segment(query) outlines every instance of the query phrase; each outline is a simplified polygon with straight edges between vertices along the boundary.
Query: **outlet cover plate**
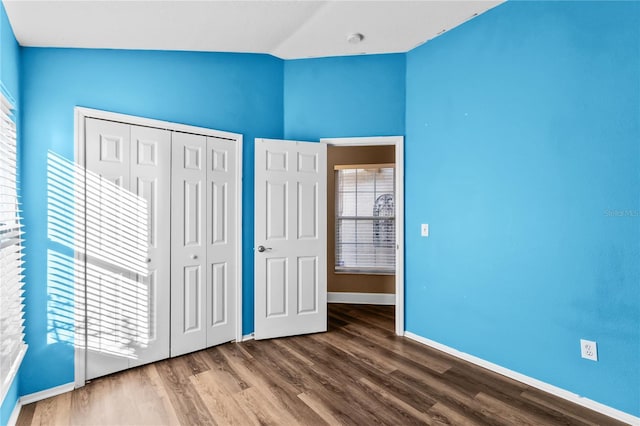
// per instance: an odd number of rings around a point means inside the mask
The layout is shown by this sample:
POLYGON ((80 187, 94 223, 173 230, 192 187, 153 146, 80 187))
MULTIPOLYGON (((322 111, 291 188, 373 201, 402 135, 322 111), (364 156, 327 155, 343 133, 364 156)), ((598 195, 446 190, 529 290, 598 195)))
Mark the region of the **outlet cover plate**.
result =
POLYGON ((581 354, 582 358, 589 359, 589 360, 598 361, 597 344, 595 341, 591 341, 583 339, 580 340, 581 350, 581 354))

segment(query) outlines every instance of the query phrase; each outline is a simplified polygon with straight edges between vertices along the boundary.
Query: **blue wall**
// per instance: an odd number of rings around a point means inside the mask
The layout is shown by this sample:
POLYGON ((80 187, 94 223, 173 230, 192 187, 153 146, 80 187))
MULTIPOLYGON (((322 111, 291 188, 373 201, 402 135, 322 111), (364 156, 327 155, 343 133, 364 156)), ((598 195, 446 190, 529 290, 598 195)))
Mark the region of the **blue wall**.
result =
MULTIPOLYGON (((244 278, 244 334, 253 331, 253 138, 264 137, 315 140, 324 137, 406 134, 406 320, 407 330, 635 415, 640 415, 640 328, 640 143, 640 3, 512 2, 499 7, 405 55, 382 55, 285 61, 258 55, 96 50, 18 48, 2 13, 0 69, 2 81, 22 104, 23 191, 27 233, 27 338, 30 348, 19 376, 19 394, 26 394, 73 381, 73 349, 70 341, 50 341, 47 251, 66 251, 47 240, 46 205, 46 159, 48 150, 73 160, 73 107, 77 105, 242 133, 244 137, 244 278), (598 340, 601 361, 594 363, 579 358, 579 338, 598 340), (431 237, 419 238, 419 223, 431 223, 431 237)), ((2 406, 2 421, 10 404, 7 399, 2 406)))
POLYGON ((73 107, 82 106, 242 133, 244 137, 244 210, 243 333, 253 332, 253 141, 255 137, 283 138, 284 92, 291 105, 287 110, 294 116, 318 122, 301 137, 373 134, 402 134, 404 125, 404 55, 388 55, 357 58, 351 67, 348 59, 297 61, 293 66, 301 72, 288 74, 286 91, 283 61, 268 56, 232 54, 101 50, 23 48, 22 96, 25 101, 23 131, 25 156, 23 182, 27 244, 26 309, 27 342, 30 348, 22 368, 20 393, 27 394, 73 381, 73 344, 66 329, 71 327, 72 303, 71 296, 72 281, 70 276, 62 277, 47 256, 74 256, 70 249, 47 239, 47 192, 47 154, 51 151, 69 160, 74 158, 73 107), (366 115, 352 116, 341 124, 337 123, 351 106, 368 108, 366 115), (323 102, 310 108, 303 100, 313 97, 319 88, 324 94, 323 102), (322 68, 323 85, 315 86, 305 79, 318 78, 307 70, 322 68), (350 98, 358 101, 344 104, 343 108, 327 108, 326 101, 347 102, 350 98), (60 366, 55 369, 42 370, 45 362, 60 366), (356 80, 344 78, 344 74, 363 74, 356 80), (61 318, 57 325, 51 318, 61 318))
POLYGON ((286 139, 303 140, 317 140, 321 138, 340 137, 404 135, 405 87, 405 54, 399 54, 363 56, 323 58, 286 61, 284 67, 285 74, 284 108, 284 131, 286 139))
MULTIPOLYGON (((19 128, 20 124, 20 103, 19 90, 20 52, 20 48, 14 36, 13 31, 7 17, 4 4, 0 3, 0 82, 5 95, 15 102, 16 112, 16 121, 19 128)), ((0 425, 5 425, 8 421, 17 403, 19 394, 20 374, 18 374, 11 385, 5 397, 0 402, 0 425)), ((21 153, 20 148, 21 136, 18 132, 18 164, 20 161, 21 153)))
POLYGON ((16 103, 19 101, 19 82, 20 60, 20 48, 15 38, 3 4, 0 7, 0 80, 8 93, 16 103))
POLYGON ((406 167, 406 328, 414 333, 637 416, 640 415, 640 125, 640 2, 513 2, 501 6, 407 54, 406 167), (580 358, 579 338, 597 340, 600 360, 596 363, 580 358), (430 238, 419 237, 420 222, 432 225, 430 238))
POLYGON ((48 150, 70 160, 74 159, 74 106, 80 106, 241 133, 244 137, 243 227, 244 267, 243 275, 244 329, 246 334, 253 330, 253 143, 255 137, 281 138, 283 134, 283 65, 281 60, 264 55, 69 49, 24 48, 22 52, 23 71, 22 76, 24 161, 23 186, 27 245, 26 256, 26 319, 28 352, 22 368, 20 394, 27 394, 73 381, 73 342, 59 336, 52 327, 64 328, 68 325, 54 326, 51 321, 63 304, 70 305, 71 300, 54 300, 52 281, 57 280, 47 268, 47 253, 71 257, 73 252, 48 240, 47 235, 47 165, 48 150))

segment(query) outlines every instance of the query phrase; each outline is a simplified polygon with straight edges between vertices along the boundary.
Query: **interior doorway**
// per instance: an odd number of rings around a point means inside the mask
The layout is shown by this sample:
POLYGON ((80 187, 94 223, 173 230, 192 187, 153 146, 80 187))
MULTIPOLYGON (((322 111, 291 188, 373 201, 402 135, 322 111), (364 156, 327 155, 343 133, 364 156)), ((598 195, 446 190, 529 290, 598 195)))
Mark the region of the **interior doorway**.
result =
MULTIPOLYGON (((395 306, 395 331, 398 336, 404 334, 404 210, 403 136, 389 137, 375 137, 322 139, 321 142, 327 144, 327 282, 329 303, 353 303, 395 306), (342 201, 336 199, 341 170, 349 170, 345 177, 352 180, 360 173, 367 179, 368 193, 363 209, 368 213, 353 215, 354 210, 337 214, 336 205, 348 198, 353 198, 353 194, 347 194, 342 201), (376 184, 376 179, 382 179, 389 174, 389 169, 393 169, 393 192, 387 190, 377 191, 370 188, 376 184), (357 229, 357 221, 368 234, 368 240, 361 243, 353 235, 343 239, 349 243, 340 244, 343 235, 357 229), (379 220, 385 209, 388 213, 390 205, 393 211, 394 235, 388 235, 391 218, 379 220), (388 247, 392 243, 396 258, 390 258, 388 247), (360 264, 352 260, 359 257, 370 259, 360 264), (360 244, 362 255, 350 248, 360 244), (379 267, 375 267, 375 262, 368 261, 373 257, 377 257, 379 267)), ((389 187, 386 181, 379 185, 389 187)))

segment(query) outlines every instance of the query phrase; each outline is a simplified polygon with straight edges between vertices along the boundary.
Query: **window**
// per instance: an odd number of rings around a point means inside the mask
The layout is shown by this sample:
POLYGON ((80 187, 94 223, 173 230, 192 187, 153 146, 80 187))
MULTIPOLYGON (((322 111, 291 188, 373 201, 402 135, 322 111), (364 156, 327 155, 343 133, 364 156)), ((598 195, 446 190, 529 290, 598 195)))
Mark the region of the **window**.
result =
POLYGON ((22 284, 23 286, 22 234, 17 191, 17 161, 16 128, 13 116, 13 105, 0 93, 0 382, 1 388, 0 401, 4 400, 9 387, 13 380, 26 350, 24 340, 22 284))
POLYGON ((395 239, 395 169, 393 164, 379 164, 377 165, 361 165, 335 166, 336 198, 336 251, 335 272, 355 273, 395 274, 395 239))

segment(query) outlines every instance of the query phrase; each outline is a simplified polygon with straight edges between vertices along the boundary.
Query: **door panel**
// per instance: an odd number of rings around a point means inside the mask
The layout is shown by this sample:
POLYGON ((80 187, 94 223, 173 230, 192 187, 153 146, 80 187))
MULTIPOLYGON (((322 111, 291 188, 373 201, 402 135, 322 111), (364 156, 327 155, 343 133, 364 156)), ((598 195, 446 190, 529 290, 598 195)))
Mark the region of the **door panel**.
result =
POLYGON ((171 195, 170 190, 171 168, 171 135, 170 131, 139 126, 131 126, 131 171, 132 191, 147 204, 146 228, 139 229, 146 232, 148 276, 136 275, 138 284, 136 298, 138 302, 135 325, 139 338, 136 347, 136 357, 130 359, 129 367, 145 364, 169 357, 170 277, 170 217, 171 195))
POLYGON ((237 242, 234 230, 239 219, 235 209, 238 189, 236 175, 236 141, 207 137, 207 212, 207 243, 206 266, 208 274, 206 291, 207 297, 206 301, 207 323, 206 341, 207 347, 227 342, 235 339, 236 297, 239 286, 236 275, 237 242))
POLYGON ((297 231, 298 239, 318 239, 318 230, 317 217, 318 209, 317 205, 318 197, 318 185, 315 183, 308 183, 298 182, 298 199, 297 208, 298 206, 297 217, 299 217, 297 231))
POLYGON ((184 192, 182 199, 182 203, 184 223, 184 227, 183 246, 188 247, 193 246, 197 247, 202 245, 201 236, 202 238, 202 211, 201 207, 202 201, 202 181, 196 180, 185 180, 183 183, 184 192))
POLYGON ((186 333, 201 330, 201 317, 200 313, 201 309, 202 299, 201 279, 202 271, 200 265, 194 266, 187 266, 183 268, 184 272, 183 299, 184 297, 184 316, 182 332, 186 333))
POLYGON ((171 344, 170 353, 171 357, 205 348, 206 343, 205 312, 206 307, 204 282, 206 282, 206 248, 203 231, 205 225, 206 205, 204 201, 206 176, 205 159, 207 138, 203 136, 174 132, 172 136, 172 194, 174 201, 171 207, 171 315, 171 344))
POLYGON ((326 144, 256 139, 255 180, 255 247, 264 246, 265 251, 255 250, 255 338, 259 339, 326 331, 326 144))
POLYGON ((85 123, 87 183, 86 188, 86 253, 87 257, 86 274, 87 343, 86 360, 86 378, 90 379, 128 368, 128 363, 133 351, 129 344, 133 340, 125 327, 127 323, 126 294, 125 288, 131 287, 133 274, 121 258, 122 252, 126 253, 128 244, 129 218, 126 218, 130 172, 129 150, 130 144, 130 130, 128 125, 87 118, 85 123))
POLYGON ((265 200, 266 208, 260 212, 265 216, 266 222, 266 232, 264 235, 261 231, 262 240, 270 241, 277 240, 286 240, 287 236, 287 226, 286 215, 282 213, 288 211, 288 193, 287 182, 270 181, 266 183, 266 196, 265 200))
POLYGON ((317 300, 318 286, 317 266, 318 258, 314 256, 308 257, 298 257, 298 278, 297 282, 298 286, 298 314, 309 313, 313 313, 317 312, 318 308, 317 300))
POLYGON ((211 302, 212 307, 211 316, 211 326, 222 325, 229 321, 228 314, 228 305, 227 294, 229 293, 227 275, 227 262, 223 263, 216 263, 212 264, 211 272, 212 280, 211 286, 212 290, 210 294, 212 299, 211 302))
POLYGON ((288 305, 287 300, 288 292, 288 270, 286 258, 270 258, 266 260, 266 291, 267 305, 266 318, 271 318, 285 316, 287 315, 287 309, 288 305))
POLYGON ((169 225, 170 133, 166 131, 95 119, 85 120, 85 144, 87 175, 87 201, 86 205, 87 227, 87 367, 86 378, 89 379, 168 357, 169 335, 168 323, 169 299, 169 225))

